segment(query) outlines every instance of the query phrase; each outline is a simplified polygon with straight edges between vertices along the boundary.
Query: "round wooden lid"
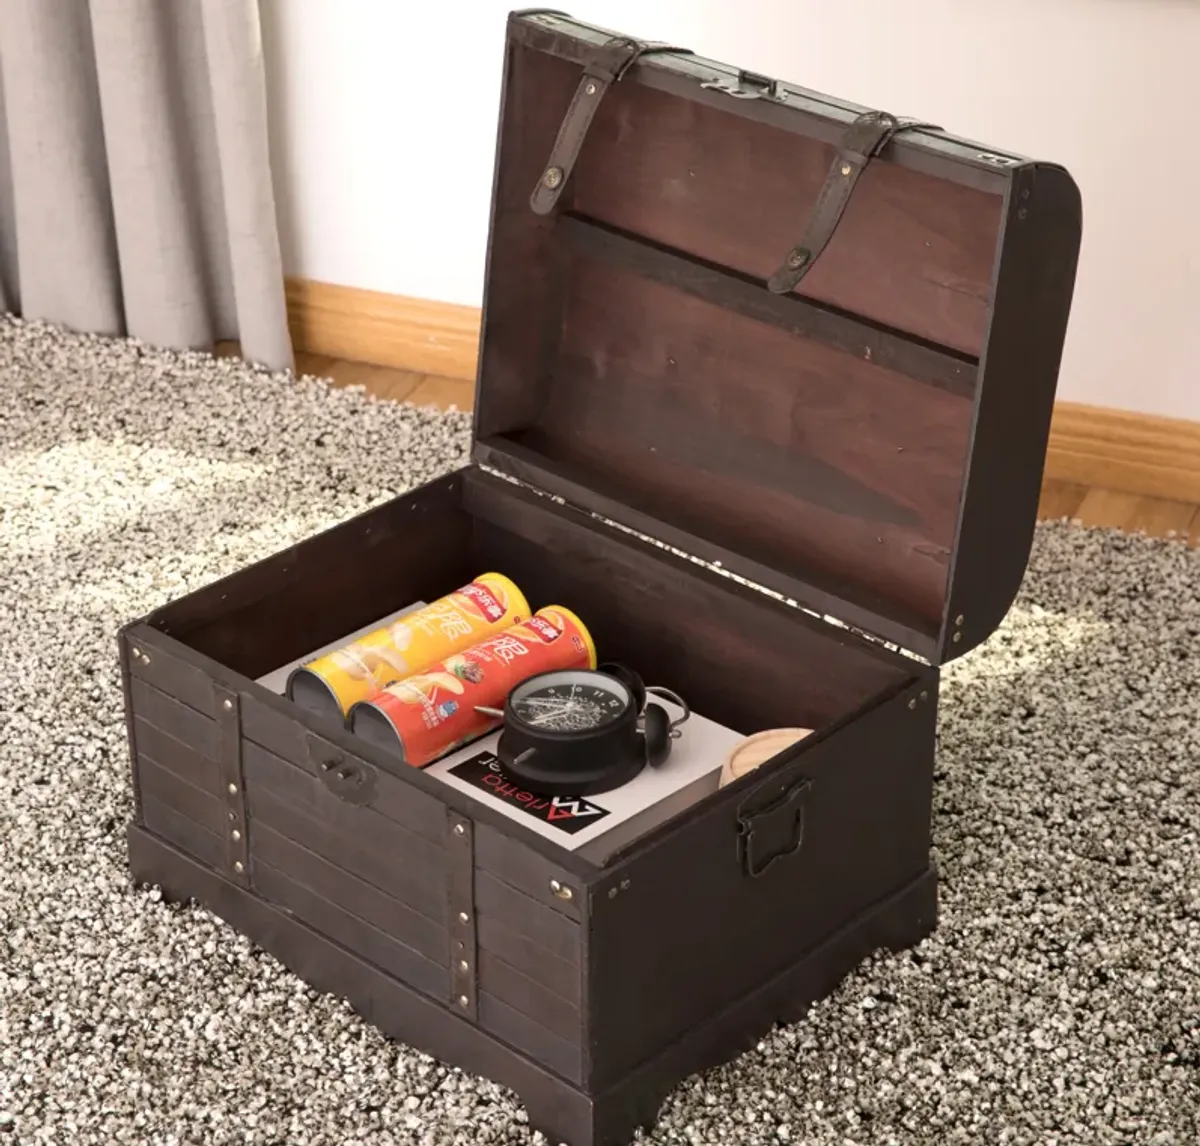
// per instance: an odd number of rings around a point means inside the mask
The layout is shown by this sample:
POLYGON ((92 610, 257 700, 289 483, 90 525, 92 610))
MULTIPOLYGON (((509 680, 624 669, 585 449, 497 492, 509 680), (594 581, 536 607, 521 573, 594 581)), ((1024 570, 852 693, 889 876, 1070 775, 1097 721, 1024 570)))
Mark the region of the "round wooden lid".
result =
POLYGON ((751 735, 734 747, 723 765, 719 787, 723 787, 741 777, 811 733, 812 729, 794 728, 783 728, 767 730, 751 735))

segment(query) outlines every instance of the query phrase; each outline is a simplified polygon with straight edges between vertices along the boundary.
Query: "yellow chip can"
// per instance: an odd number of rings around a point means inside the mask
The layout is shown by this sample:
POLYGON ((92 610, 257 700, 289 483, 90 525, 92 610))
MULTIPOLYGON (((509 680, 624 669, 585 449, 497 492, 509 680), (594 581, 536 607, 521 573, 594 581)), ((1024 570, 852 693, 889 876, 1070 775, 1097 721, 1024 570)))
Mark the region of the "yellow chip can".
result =
POLYGON ((452 593, 386 625, 336 651, 316 659, 294 670, 287 683, 287 697, 309 711, 344 720, 353 704, 374 699, 387 685, 422 671, 500 631, 529 619, 529 603, 515 583, 500 573, 485 573, 452 593))

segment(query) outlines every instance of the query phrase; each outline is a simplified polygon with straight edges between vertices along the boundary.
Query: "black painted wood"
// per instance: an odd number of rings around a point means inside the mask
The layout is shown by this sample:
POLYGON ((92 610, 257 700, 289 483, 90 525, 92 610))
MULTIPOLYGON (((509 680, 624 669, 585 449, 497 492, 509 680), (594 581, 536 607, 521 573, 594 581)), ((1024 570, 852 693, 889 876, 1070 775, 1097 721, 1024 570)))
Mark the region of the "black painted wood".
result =
MULTIPOLYGON (((639 1126, 651 1126, 662 1100, 684 1079, 749 1047, 770 1029, 774 1017, 798 1020, 808 1005, 829 992, 846 972, 879 947, 898 949, 915 944, 933 928, 936 910, 936 880, 931 868, 864 914, 855 924, 829 936, 805 958, 757 988, 735 1006, 706 1018, 686 1039, 678 1040, 614 1087, 594 1093, 537 1064, 515 1046, 458 1017, 445 1007, 253 894, 225 880, 135 824, 129 830, 129 862, 136 881, 159 886, 173 900, 196 899, 316 988, 347 999, 364 1017, 386 1033, 440 1059, 492 1079, 516 1092, 527 1107, 530 1125, 552 1141, 577 1146, 626 1146, 639 1126)), ((569 1071, 571 1060, 566 1046, 563 1060, 569 1071)))
POLYGON ((666 56, 637 67, 604 99, 555 216, 534 216, 527 199, 599 32, 555 15, 509 22, 475 419, 475 458, 567 501, 566 505, 468 465, 168 605, 120 634, 135 803, 129 855, 134 875, 209 906, 315 986, 347 998, 387 1033, 517 1091, 535 1128, 567 1146, 624 1146, 679 1081, 750 1046, 777 1021, 794 1021, 873 950, 916 943, 936 922, 935 878, 929 864, 938 664, 980 642, 1003 617, 1025 567, 1078 245, 1078 191, 1053 164, 991 164, 978 145, 926 130, 898 137, 863 173, 839 231, 794 296, 773 296, 762 284, 803 227, 845 126, 862 109, 790 86, 788 101, 734 100, 719 88, 735 73, 710 61, 666 56), (780 725, 814 728, 812 736, 755 772, 594 862, 293 706, 252 679, 396 608, 446 593, 488 568, 513 576, 536 607, 557 601, 580 612, 602 653, 685 695, 697 710, 745 734, 780 725), (888 638, 934 662, 925 666, 845 626, 888 638), (767 587, 767 594, 668 549, 669 545, 767 587))
POLYGON ((493 917, 512 929, 520 932, 528 941, 541 947, 565 962, 578 965, 583 940, 579 925, 550 908, 512 888, 481 868, 477 868, 475 882, 475 903, 481 918, 493 917))
POLYGON ((531 939, 520 929, 522 920, 518 917, 509 923, 494 915, 484 915, 478 919, 477 934, 481 961, 501 961, 514 968, 534 970, 542 986, 578 1010, 582 995, 581 983, 582 971, 578 963, 558 956, 531 939))
POLYGON ((410 987, 441 1002, 447 998, 448 970, 444 962, 429 958, 401 942, 392 934, 356 914, 341 902, 321 895, 297 880, 285 870, 256 858, 254 869, 254 888, 266 901, 284 909, 318 932, 331 938, 410 987))
POLYGON ((135 716, 132 721, 136 743, 140 751, 186 783, 214 797, 220 797, 220 774, 216 761, 204 757, 190 745, 166 733, 139 716, 135 716))
POLYGON ((591 1098, 507 1043, 452 1013, 445 1005, 418 992, 307 925, 221 877, 136 825, 129 829, 129 863, 136 880, 159 887, 174 900, 198 900, 317 989, 343 997, 384 1032, 428 1054, 490 1078, 522 1095, 532 1124, 555 1142, 568 1142, 572 1146, 610 1146, 593 1138, 594 1111, 591 1098))
MULTIPOLYGON (((261 861, 285 873, 323 899, 335 903, 417 953, 444 966, 447 960, 447 933, 444 925, 415 911, 400 901, 262 824, 255 824, 251 839, 252 862, 261 861)), ((435 879, 443 873, 430 873, 435 879)))
POLYGON ((135 678, 131 683, 131 698, 134 712, 145 721, 156 726, 168 735, 191 746, 200 755, 217 763, 217 726, 212 719, 141 680, 135 678))
POLYGON ((262 763, 276 760, 264 753, 255 756, 247 772, 247 799, 251 819, 298 843, 438 923, 446 923, 446 902, 439 874, 445 863, 444 851, 427 840, 404 829, 370 809, 353 808, 319 792, 310 804, 303 797, 313 791, 305 787, 305 778, 280 761, 277 774, 264 773, 262 763), (302 795, 296 800, 291 799, 289 788, 302 795))
POLYGON ((830 732, 811 737, 772 764, 746 776, 666 832, 637 846, 606 875, 593 900, 588 1011, 594 1090, 608 1088, 662 1048, 801 959, 827 935, 853 923, 875 903, 917 877, 928 865, 936 703, 927 690, 915 685, 830 732), (776 851, 782 855, 754 879, 739 848, 744 818, 786 799, 798 783, 806 785, 799 851, 783 855, 790 827, 763 815, 755 830, 762 842, 751 866, 761 869, 776 851), (633 935, 653 937, 652 942, 631 944, 633 935))
POLYGON ((224 804, 218 796, 199 789, 181 779, 172 771, 158 763, 154 758, 143 752, 139 756, 139 784, 143 797, 150 798, 217 835, 221 835, 225 829, 226 814, 224 804))

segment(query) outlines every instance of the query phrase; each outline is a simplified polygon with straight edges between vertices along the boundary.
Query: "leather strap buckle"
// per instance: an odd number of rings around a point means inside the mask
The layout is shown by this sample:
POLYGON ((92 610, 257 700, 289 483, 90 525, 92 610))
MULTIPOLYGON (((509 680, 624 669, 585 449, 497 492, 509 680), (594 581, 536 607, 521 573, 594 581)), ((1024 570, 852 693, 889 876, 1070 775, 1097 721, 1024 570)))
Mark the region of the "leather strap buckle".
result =
POLYGON ((545 168, 531 196, 531 207, 535 213, 545 215, 552 211, 569 179, 594 116, 605 93, 646 55, 666 53, 691 54, 689 50, 658 43, 648 43, 625 37, 615 37, 600 47, 585 64, 582 77, 564 118, 545 168))
POLYGON ((786 255, 781 265, 767 282, 772 293, 784 294, 794 289, 811 268, 831 240, 860 177, 868 164, 899 132, 913 129, 942 130, 934 125, 902 120, 886 112, 872 111, 858 116, 847 129, 818 198, 803 237, 786 255))

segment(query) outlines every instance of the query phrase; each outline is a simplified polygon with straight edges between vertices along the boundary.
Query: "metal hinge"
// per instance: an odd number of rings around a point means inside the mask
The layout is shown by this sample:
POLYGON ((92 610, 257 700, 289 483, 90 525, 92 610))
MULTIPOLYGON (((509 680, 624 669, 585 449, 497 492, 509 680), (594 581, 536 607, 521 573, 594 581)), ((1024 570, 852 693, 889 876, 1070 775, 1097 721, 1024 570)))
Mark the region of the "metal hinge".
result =
POLYGON ((865 641, 926 666, 932 664, 929 660, 912 651, 845 622, 833 616, 810 609, 785 595, 728 570, 719 563, 709 562, 616 521, 576 505, 557 495, 552 494, 493 467, 476 463, 482 471, 541 497, 563 506, 699 566, 829 625, 846 631, 865 641))

